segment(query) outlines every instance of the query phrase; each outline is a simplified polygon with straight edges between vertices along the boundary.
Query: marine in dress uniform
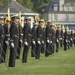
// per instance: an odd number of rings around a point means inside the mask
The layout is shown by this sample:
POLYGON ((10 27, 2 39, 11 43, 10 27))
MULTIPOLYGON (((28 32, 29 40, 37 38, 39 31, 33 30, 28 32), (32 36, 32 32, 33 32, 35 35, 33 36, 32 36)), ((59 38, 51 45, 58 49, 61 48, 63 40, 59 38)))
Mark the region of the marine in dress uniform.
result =
POLYGON ((22 63, 26 63, 27 62, 28 52, 31 45, 31 40, 32 34, 31 25, 31 21, 30 17, 26 17, 28 18, 25 18, 25 22, 23 30, 23 35, 24 47, 22 60, 22 63))
POLYGON ((42 19, 40 19, 39 22, 39 24, 36 31, 37 31, 37 35, 36 48, 36 59, 40 59, 40 55, 41 49, 42 43, 41 45, 42 41, 43 33, 42 24, 44 20, 42 19))
POLYGON ((61 28, 60 39, 60 47, 63 47, 63 43, 64 33, 64 26, 63 24, 61 28))
POLYGON ((69 34, 71 34, 69 30, 68 29, 67 36, 67 41, 68 39, 67 44, 67 48, 70 49, 70 48, 71 42, 70 44, 71 35, 69 34))
POLYGON ((4 21, 4 17, 2 15, 0 18, 0 63, 2 63, 3 59, 2 61, 3 57, 2 59, 3 46, 4 34, 4 26, 3 28, 4 21))
POLYGON ((36 30, 38 26, 38 25, 37 21, 35 24, 34 22, 34 25, 32 29, 32 36, 31 49, 31 57, 35 57, 36 55, 35 50, 36 52, 36 40, 37 34, 36 30))
POLYGON ((52 25, 52 53, 54 53, 55 46, 56 42, 56 25, 54 25, 56 24, 52 25))
POLYGON ((66 29, 65 27, 64 38, 64 51, 68 50, 67 49, 68 37, 67 27, 66 29))
POLYGON ((45 36, 45 28, 43 26, 43 32, 42 43, 41 52, 43 55, 45 51, 45 47, 44 49, 45 45, 45 41, 46 43, 45 36))
POLYGON ((20 57, 20 55, 22 47, 23 41, 22 42, 23 38, 22 27, 19 23, 19 40, 17 53, 18 53, 18 56, 16 56, 16 59, 19 59, 20 57))
POLYGON ((73 44, 73 39, 74 35, 73 34, 73 30, 71 30, 70 37, 70 45, 72 48, 73 44))
POLYGON ((17 55, 18 55, 17 51, 18 45, 19 33, 19 29, 18 24, 19 18, 17 13, 16 15, 12 16, 13 21, 12 22, 10 28, 10 52, 9 63, 9 67, 15 67, 15 60, 17 55))
POLYGON ((73 41, 75 47, 75 29, 73 33, 74 37, 73 35, 73 41))
POLYGON ((9 46, 9 39, 8 38, 10 37, 10 33, 8 31, 8 24, 5 24, 4 27, 4 31, 5 35, 3 44, 3 48, 4 52, 3 51, 2 56, 4 59, 5 61, 6 58, 7 46, 9 46))
POLYGON ((52 42, 55 46, 55 42, 56 34, 56 25, 54 23, 52 26, 52 42))
POLYGON ((45 29, 46 33, 46 48, 45 55, 46 57, 52 54, 52 44, 51 46, 52 42, 52 38, 51 40, 52 34, 52 24, 50 20, 48 21, 47 22, 46 31, 45 29))
POLYGON ((60 32, 59 28, 61 27, 57 26, 56 35, 56 52, 60 51, 59 50, 59 44, 60 32))

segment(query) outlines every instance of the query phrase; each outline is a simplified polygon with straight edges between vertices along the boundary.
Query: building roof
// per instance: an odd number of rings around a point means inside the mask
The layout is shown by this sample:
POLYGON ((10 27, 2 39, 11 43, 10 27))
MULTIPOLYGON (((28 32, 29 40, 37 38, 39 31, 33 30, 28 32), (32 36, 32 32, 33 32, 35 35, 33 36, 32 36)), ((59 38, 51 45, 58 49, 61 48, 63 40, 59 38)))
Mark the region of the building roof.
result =
POLYGON ((8 6, 10 6, 10 9, 11 13, 18 13, 20 11, 23 13, 34 13, 34 12, 27 8, 18 3, 16 0, 10 0, 12 1, 8 3, 3 6, 0 7, 0 13, 7 13, 8 6))
POLYGON ((62 6, 75 6, 75 2, 67 2, 69 3, 66 3, 62 6))
MULTIPOLYGON (((53 11, 53 6, 54 4, 58 4, 59 6, 59 0, 51 0, 49 5, 44 9, 44 13, 48 13, 49 11, 53 11)), ((66 3, 75 2, 75 0, 64 0, 65 2, 66 3)))

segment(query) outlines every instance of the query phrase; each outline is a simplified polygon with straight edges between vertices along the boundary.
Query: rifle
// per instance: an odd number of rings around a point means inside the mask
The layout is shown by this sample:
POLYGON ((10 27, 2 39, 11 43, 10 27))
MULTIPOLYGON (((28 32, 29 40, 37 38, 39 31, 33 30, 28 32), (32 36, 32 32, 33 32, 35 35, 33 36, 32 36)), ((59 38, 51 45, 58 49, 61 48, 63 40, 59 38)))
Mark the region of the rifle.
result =
MULTIPOLYGON (((1 60, 4 62, 10 73, 12 73, 10 69, 9 68, 1 55, 0 56, 1 60)), ((5 52, 3 50, 0 44, 0 47, 3 53, 5 52)))

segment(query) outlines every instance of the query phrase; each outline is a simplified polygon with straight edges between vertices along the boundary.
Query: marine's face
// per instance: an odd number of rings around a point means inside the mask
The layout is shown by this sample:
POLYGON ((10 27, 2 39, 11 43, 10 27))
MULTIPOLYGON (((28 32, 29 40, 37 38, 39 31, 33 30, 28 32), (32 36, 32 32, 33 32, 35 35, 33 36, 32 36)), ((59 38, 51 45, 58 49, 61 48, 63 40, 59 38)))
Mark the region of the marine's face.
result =
POLYGON ((15 18, 15 21, 18 25, 19 19, 18 18, 15 18))
POLYGON ((46 23, 49 25, 52 25, 52 23, 50 22, 46 23))
POLYGON ((39 25, 41 25, 42 27, 43 23, 42 20, 41 22, 40 20, 39 25))
POLYGON ((4 20, 2 19, 0 19, 0 24, 4 24, 4 20))
POLYGON ((31 19, 27 19, 26 22, 28 25, 31 25, 31 19))
POLYGON ((36 24, 35 28, 36 30, 38 26, 36 24))

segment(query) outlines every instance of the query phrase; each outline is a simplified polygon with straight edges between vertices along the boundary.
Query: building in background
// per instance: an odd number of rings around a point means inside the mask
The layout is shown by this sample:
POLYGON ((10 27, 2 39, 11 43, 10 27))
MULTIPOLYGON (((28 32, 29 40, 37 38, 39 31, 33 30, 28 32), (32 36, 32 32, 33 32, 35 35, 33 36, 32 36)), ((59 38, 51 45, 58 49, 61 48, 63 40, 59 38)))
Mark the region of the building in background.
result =
POLYGON ((17 14, 21 11, 22 17, 23 21, 25 17, 31 17, 31 21, 32 19, 31 23, 31 27, 33 27, 33 21, 39 19, 39 14, 34 12, 27 8, 18 3, 16 0, 11 0, 11 1, 3 6, 0 7, 0 16, 6 16, 7 14, 8 5, 10 8, 10 14, 11 16, 17 14))
POLYGON ((61 24, 68 25, 70 29, 75 29, 75 0, 51 0, 49 5, 45 8, 43 12, 43 17, 44 15, 45 20, 51 20, 52 22, 57 24, 58 25, 63 25, 61 24))

